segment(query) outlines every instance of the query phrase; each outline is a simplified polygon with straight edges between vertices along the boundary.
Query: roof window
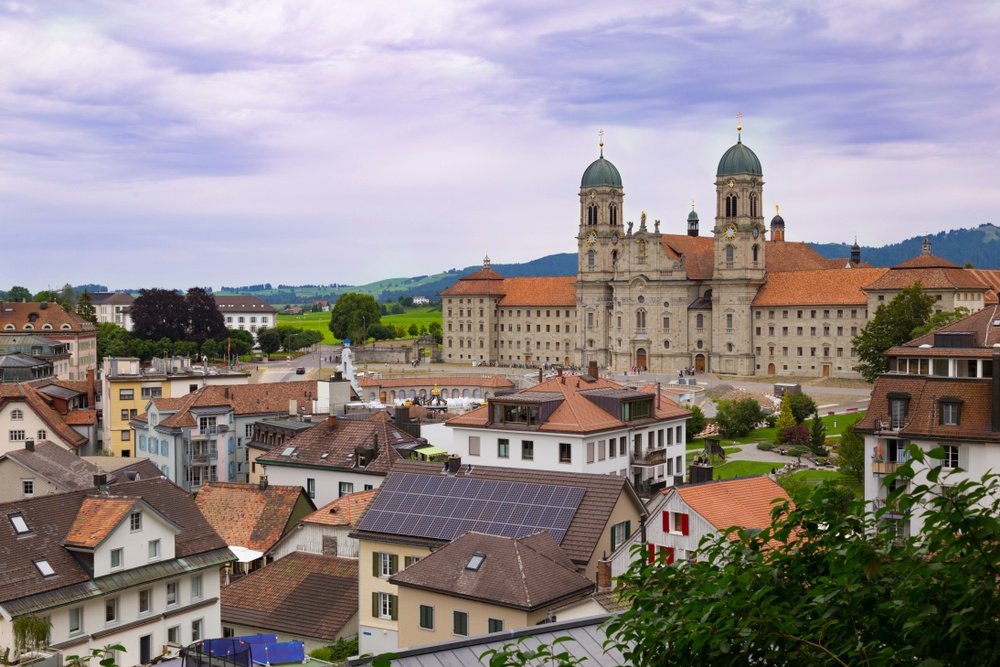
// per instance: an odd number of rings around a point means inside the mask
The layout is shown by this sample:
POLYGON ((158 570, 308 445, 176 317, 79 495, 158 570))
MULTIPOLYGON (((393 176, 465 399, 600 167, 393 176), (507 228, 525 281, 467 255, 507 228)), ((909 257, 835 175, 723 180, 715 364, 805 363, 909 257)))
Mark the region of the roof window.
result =
POLYGON ((284 456, 291 456, 295 450, 295 446, 287 446, 283 451, 281 455, 284 456))
POLYGON ((14 514, 9 516, 9 518, 15 530, 18 535, 25 534, 30 532, 22 514, 14 514))
POLYGON ((55 571, 46 559, 42 559, 34 561, 35 566, 43 576, 47 577, 55 575, 55 571))
POLYGON ((478 571, 485 559, 486 555, 477 553, 472 555, 465 569, 473 571, 478 571))

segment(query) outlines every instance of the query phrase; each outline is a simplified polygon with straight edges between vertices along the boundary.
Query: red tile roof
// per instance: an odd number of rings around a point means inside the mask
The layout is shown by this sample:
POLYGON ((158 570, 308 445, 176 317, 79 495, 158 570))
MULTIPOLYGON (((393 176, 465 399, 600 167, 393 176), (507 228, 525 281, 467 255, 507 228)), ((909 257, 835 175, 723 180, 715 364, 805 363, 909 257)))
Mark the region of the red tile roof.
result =
POLYGON ((306 414, 312 414, 312 401, 317 398, 317 381, 299 381, 241 385, 209 385, 200 388, 196 391, 179 398, 161 398, 151 399, 158 410, 177 411, 158 422, 160 426, 174 428, 193 427, 198 423, 191 411, 194 408, 205 407, 231 406, 236 415, 270 414, 277 413, 289 414, 290 400, 295 400, 297 406, 306 408, 306 414))
POLYGON ((268 551, 299 519, 304 507, 310 512, 315 511, 315 506, 301 486, 286 486, 270 485, 262 492, 258 485, 215 482, 210 482, 199 489, 195 501, 200 511, 229 546, 240 546, 262 552, 268 551))
POLYGON ((139 501, 139 497, 121 496, 95 496, 85 498, 82 503, 71 528, 65 539, 65 545, 69 547, 95 548, 108 537, 113 530, 127 517, 139 501))
POLYGON ((945 289, 967 289, 987 292, 988 285, 983 284, 975 275, 962 268, 940 268, 936 267, 918 268, 904 268, 900 265, 891 269, 878 279, 864 287, 869 291, 902 289, 910 286, 919 281, 924 290, 945 289))
POLYGON ((96 335, 97 326, 59 304, 52 302, 12 302, 0 301, 0 331, 9 324, 13 324, 16 331, 23 331, 25 325, 30 323, 34 332, 39 335, 51 335, 63 333, 92 333, 96 335), (45 329, 46 325, 50 325, 52 329, 45 329), (68 328, 62 329, 65 324, 68 328))
POLYGON ((375 494, 375 489, 371 489, 352 493, 342 496, 305 517, 302 521, 306 523, 334 526, 354 526, 362 513, 375 494))
POLYGON ((789 496, 783 488, 766 476, 717 481, 670 488, 663 493, 677 493, 684 502, 713 526, 721 531, 734 526, 749 528, 765 528, 771 526, 771 513, 776 504, 775 500, 789 500, 789 496))
POLYGON ((809 305, 852 305, 863 306, 867 305, 867 296, 861 288, 881 277, 889 269, 879 268, 852 268, 850 269, 837 269, 777 272, 768 272, 765 283, 756 294, 752 303, 754 307, 809 305))
POLYGON ((576 307, 576 297, 575 284, 577 280, 577 276, 560 276, 558 277, 526 277, 505 279, 504 286, 506 294, 499 302, 500 307, 516 307, 520 306, 539 307, 576 307))
POLYGON ((254 572, 221 590, 221 617, 223 622, 317 639, 332 643, 358 612, 358 560, 301 552, 294 552, 254 572))
POLYGON ((64 416, 50 406, 50 399, 29 384, 7 384, 0 386, 0 407, 8 403, 22 402, 48 426, 50 440, 57 440, 65 446, 73 448, 78 448, 88 443, 87 438, 72 428, 64 416))

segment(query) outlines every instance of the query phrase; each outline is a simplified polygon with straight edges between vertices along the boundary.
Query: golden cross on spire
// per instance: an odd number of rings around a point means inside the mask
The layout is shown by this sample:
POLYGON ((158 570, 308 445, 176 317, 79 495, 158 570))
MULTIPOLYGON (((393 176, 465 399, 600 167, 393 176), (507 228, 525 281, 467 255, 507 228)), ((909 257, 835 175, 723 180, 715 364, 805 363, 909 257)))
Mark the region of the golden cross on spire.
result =
POLYGON ((604 144, 603 139, 604 133, 603 129, 599 129, 599 147, 601 150, 601 155, 603 158, 603 148, 604 144))
POLYGON ((692 210, 696 209, 695 208, 695 201, 693 197, 691 201, 692 210))

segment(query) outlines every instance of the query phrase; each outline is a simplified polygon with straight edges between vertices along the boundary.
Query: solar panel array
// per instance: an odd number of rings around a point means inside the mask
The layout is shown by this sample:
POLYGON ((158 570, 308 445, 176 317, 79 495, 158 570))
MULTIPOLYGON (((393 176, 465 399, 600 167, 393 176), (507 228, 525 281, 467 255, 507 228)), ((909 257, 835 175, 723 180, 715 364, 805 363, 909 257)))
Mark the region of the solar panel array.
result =
POLYGON ((383 484, 359 525, 358 530, 450 541, 469 531, 516 538, 546 530, 557 543, 561 543, 585 493, 584 488, 518 482, 407 473, 395 473, 383 484))

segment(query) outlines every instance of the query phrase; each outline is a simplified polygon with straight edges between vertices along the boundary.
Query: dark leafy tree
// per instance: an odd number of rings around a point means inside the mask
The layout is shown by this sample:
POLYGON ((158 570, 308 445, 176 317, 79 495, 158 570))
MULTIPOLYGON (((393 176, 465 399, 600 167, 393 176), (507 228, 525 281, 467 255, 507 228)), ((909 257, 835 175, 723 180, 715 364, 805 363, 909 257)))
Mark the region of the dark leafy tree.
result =
POLYGON ((794 392, 790 394, 786 394, 788 397, 788 403, 792 414, 797 424, 801 424, 811 415, 817 411, 817 406, 813 398, 806 394, 799 392, 794 392))
POLYGON ((828 453, 825 447, 826 435, 826 428, 818 413, 814 413, 810 428, 809 447, 813 454, 819 456, 826 456, 828 453))
POLYGON ((198 354, 199 350, 198 344, 192 341, 177 341, 173 343, 173 350, 175 355, 192 358, 196 358, 198 354))
POLYGON ((429 333, 439 345, 443 342, 443 334, 442 325, 439 321, 435 321, 430 323, 428 330, 429 333))
POLYGON ((62 295, 60 291, 52 290, 44 290, 37 293, 31 300, 42 303, 45 302, 54 303, 58 303, 65 306, 70 309, 72 308, 62 301, 62 295))
POLYGON ((132 336, 127 330, 113 323, 102 323, 98 325, 97 342, 97 349, 98 363, 102 362, 105 357, 122 357, 133 356, 132 343, 132 336))
POLYGON ((686 428, 688 438, 692 438, 706 429, 708 421, 700 407, 697 405, 690 405, 691 416, 687 419, 686 428))
POLYGON ((67 309, 71 310, 75 308, 77 299, 75 290, 74 290, 73 286, 67 283, 60 289, 58 299, 59 303, 63 304, 67 309))
POLYGON ((864 480, 865 461, 864 446, 864 437, 854 431, 854 424, 850 424, 841 435, 840 442, 837 452, 837 465, 842 474, 860 483, 864 480))
POLYGON ((214 297, 201 287, 194 287, 189 289, 184 299, 187 312, 186 335, 182 339, 194 341, 200 345, 206 339, 213 338, 217 340, 226 333, 226 329, 224 317, 218 309, 214 297))
POLYGON ((335 337, 342 339, 350 339, 360 343, 368 339, 368 328, 380 322, 380 310, 373 296, 353 292, 342 295, 333 306, 329 326, 335 337))
POLYGON ((76 309, 76 313, 81 317, 93 324, 98 324, 98 321, 95 307, 93 306, 92 299, 88 291, 85 288, 77 300, 76 309))
POLYGON ((269 355, 274 353, 281 349, 282 342, 280 333, 274 329, 263 329, 258 332, 257 339, 263 353, 269 355))
POLYGON ((419 333, 419 329, 416 323, 411 323, 407 330, 408 334, 412 337, 416 337, 419 333))
POLYGON ((751 398, 720 401, 717 407, 716 421, 719 426, 720 436, 727 438, 737 438, 747 436, 764 418, 763 412, 757 401, 751 398))
POLYGON ((808 427, 803 424, 796 424, 796 425, 785 429, 781 433, 780 441, 785 444, 789 445, 793 447, 800 446, 808 446, 810 441, 810 432, 808 427))
POLYGON ((201 352, 202 356, 210 360, 218 358, 220 356, 219 345, 214 339, 206 339, 201 346, 201 352))
POLYGON ((158 288, 140 289, 140 295, 136 298, 131 307, 134 337, 149 340, 158 340, 165 337, 171 340, 186 340, 189 316, 185 298, 174 290, 158 288))
POLYGON ((922 336, 935 330, 957 321, 969 315, 970 313, 969 309, 960 306, 953 310, 933 314, 930 318, 927 323, 917 327, 911 332, 910 337, 911 340, 922 336))
POLYGON ((912 339, 912 332, 929 321, 935 299, 923 291, 921 284, 918 282, 912 286, 904 289, 889 303, 880 305, 871 321, 852 341, 857 350, 859 362, 854 368, 869 382, 873 382, 878 375, 888 369, 888 360, 884 353, 891 348, 912 339))
POLYGON ((370 327, 368 332, 370 336, 376 340, 390 340, 396 338, 396 328, 379 322, 375 325, 370 327))
POLYGON ((7 300, 14 302, 30 301, 32 298, 32 293, 26 288, 15 284, 7 293, 7 300))

